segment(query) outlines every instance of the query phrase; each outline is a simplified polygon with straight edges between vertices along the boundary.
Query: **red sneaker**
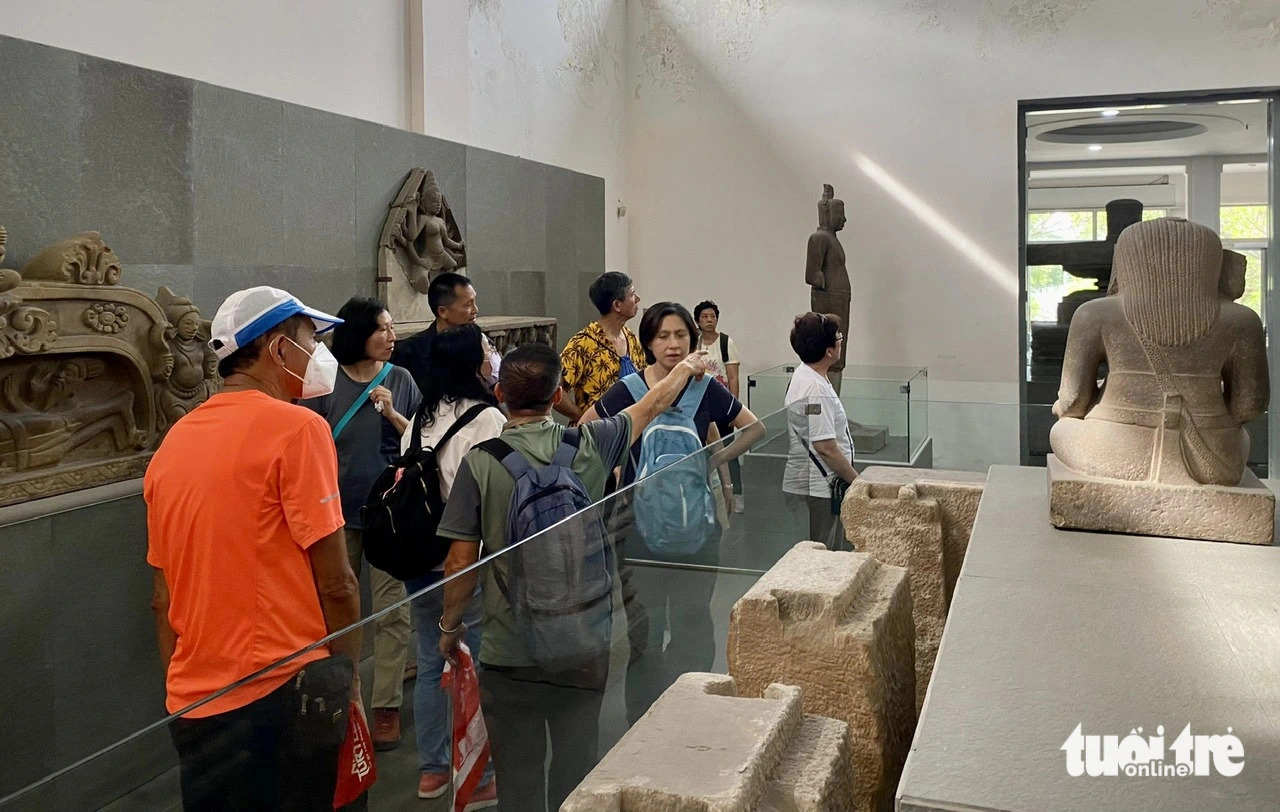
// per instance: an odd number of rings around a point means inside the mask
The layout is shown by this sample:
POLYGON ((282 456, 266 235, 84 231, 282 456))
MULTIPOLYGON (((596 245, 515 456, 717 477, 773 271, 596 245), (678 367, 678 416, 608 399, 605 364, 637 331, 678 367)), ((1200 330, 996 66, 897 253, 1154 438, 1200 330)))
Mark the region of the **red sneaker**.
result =
POLYGON ((423 799, 432 799, 442 796, 450 788, 450 778, 448 773, 422 773, 418 789, 418 798, 423 799))
POLYGON ((474 812, 478 810, 494 807, 498 804, 498 798, 496 788, 496 780, 491 780, 488 784, 477 789, 470 801, 464 808, 464 812, 474 812))
POLYGON ((398 708, 374 708, 372 737, 374 745, 376 751, 385 751, 397 748, 401 742, 400 713, 398 708))

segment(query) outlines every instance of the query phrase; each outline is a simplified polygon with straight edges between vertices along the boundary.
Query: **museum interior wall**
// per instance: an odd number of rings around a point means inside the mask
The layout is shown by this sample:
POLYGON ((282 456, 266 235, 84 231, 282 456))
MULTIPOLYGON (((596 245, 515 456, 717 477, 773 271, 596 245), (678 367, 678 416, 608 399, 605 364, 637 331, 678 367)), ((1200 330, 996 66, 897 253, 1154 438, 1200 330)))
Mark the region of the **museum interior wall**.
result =
POLYGON ((70 0, 0 0, 0 34, 5 34, 470 145, 582 172, 605 179, 606 262, 610 268, 625 269, 627 262, 627 219, 616 216, 618 201, 626 202, 624 137, 625 3, 621 0, 575 0, 552 4, 421 0, 421 54, 411 52, 411 0, 286 0, 264 4, 248 0, 230 0, 219 4, 181 3, 157 5, 146 0, 85 4, 70 0), (419 88, 410 81, 415 61, 426 82, 419 88), (415 96, 425 109, 420 129, 414 119, 415 96))

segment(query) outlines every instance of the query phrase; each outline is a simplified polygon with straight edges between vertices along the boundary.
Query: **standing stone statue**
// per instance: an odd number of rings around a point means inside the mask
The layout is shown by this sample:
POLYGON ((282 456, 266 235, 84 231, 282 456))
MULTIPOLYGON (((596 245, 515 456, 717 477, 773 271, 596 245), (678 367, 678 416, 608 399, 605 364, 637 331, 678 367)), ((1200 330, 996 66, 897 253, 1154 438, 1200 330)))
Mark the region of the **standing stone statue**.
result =
POLYGON ((1080 305, 1071 322, 1059 394, 1052 411, 1059 419, 1050 432, 1051 514, 1056 526, 1162 535, 1271 543, 1274 498, 1245 467, 1251 442, 1244 425, 1264 413, 1270 396, 1264 329, 1258 314, 1234 301, 1244 293, 1244 256, 1225 250, 1212 230, 1177 217, 1130 225, 1118 238, 1109 295, 1080 305), (1109 368, 1103 386, 1097 384, 1101 364, 1109 368))
POLYGON ((171 360, 164 361, 158 377, 158 424, 162 432, 214 394, 217 365, 216 353, 208 346, 209 334, 208 322, 201 319, 198 309, 189 299, 175 295, 169 288, 161 285, 155 299, 165 314, 168 325, 164 330, 164 336, 172 355, 171 360))
POLYGON ((419 190, 412 195, 404 209, 404 219, 392 236, 395 245, 405 251, 410 259, 410 266, 407 270, 413 288, 425 296, 431 280, 443 273, 456 270, 462 263, 464 248, 462 241, 451 238, 444 216, 444 199, 433 173, 428 169, 424 174, 419 190))
MULTIPOLYGON (((836 233, 844 227, 846 220, 843 201, 834 197, 833 186, 824 183, 824 191, 818 203, 818 228, 808 239, 805 280, 811 287, 811 310, 818 313, 833 314, 840 318, 843 331, 848 333, 851 292, 851 287, 846 265, 846 255, 836 233)), ((846 340, 839 360, 831 367, 830 376, 836 391, 840 390, 841 373, 845 365, 848 342, 846 340)))
POLYGON ((391 204, 378 243, 377 297, 386 303, 398 326, 405 326, 410 334, 422 329, 434 319, 426 294, 430 283, 439 274, 449 271, 464 273, 467 262, 465 243, 458 223, 433 173, 425 168, 413 168, 409 173, 391 204))

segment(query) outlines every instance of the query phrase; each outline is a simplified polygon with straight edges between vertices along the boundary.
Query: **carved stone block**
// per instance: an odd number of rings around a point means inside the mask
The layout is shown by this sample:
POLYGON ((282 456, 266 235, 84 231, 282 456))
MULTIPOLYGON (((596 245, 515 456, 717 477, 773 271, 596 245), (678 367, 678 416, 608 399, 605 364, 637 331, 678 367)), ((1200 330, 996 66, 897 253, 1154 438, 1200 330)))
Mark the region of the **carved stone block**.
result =
POLYGON ((801 689, 785 685, 769 685, 761 691, 762 698, 740 697, 732 677, 697 672, 682 675, 623 737, 561 806, 561 812, 596 812, 600 810, 625 810, 629 812, 702 812, 706 810, 793 810, 797 812, 841 812, 854 809, 854 777, 850 767, 849 728, 844 722, 803 713, 801 689))
POLYGON ((888 426, 879 425, 850 424, 850 434, 853 442, 855 453, 860 454, 873 454, 879 452, 887 445, 888 437, 888 426))
POLYGON ((140 476, 166 428, 209 396, 216 386, 216 365, 207 346, 207 327, 192 304, 161 288, 158 302, 135 290, 119 287, 123 265, 97 232, 87 232, 45 248, 19 272, 0 268, 0 506, 140 476))
POLYGON ((917 711, 923 705, 954 589, 965 554, 985 482, 985 475, 961 472, 870 467, 850 487, 841 510, 847 539, 857 549, 884 563, 908 568, 915 626, 917 711))
POLYGON ((440 274, 451 271, 465 274, 466 254, 459 226, 431 171, 416 167, 411 170, 390 208, 378 245, 377 292, 397 323, 430 323, 434 318, 426 297, 429 282, 440 274))
POLYGON ((855 777, 854 810, 890 810, 915 726, 914 627, 906 569, 882 564, 864 553, 831 552, 817 542, 802 542, 793 548, 741 598, 732 611, 728 642, 729 669, 744 696, 761 696, 773 682, 799 686, 806 712, 848 721, 852 742, 852 766, 855 777))
POLYGON ((1175 485, 1107 479, 1082 475, 1071 470, 1050 454, 1047 460, 1051 522, 1055 527, 1105 531, 1109 532, 1270 545, 1274 538, 1275 495, 1247 468, 1239 486, 1175 485))

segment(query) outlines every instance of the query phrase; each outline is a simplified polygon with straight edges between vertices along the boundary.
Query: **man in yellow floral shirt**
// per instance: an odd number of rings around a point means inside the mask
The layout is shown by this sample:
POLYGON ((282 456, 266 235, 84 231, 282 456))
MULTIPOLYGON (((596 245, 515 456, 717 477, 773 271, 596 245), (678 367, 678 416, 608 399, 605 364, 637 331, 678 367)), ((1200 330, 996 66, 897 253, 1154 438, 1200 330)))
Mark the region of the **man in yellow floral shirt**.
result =
POLYGON ((646 365, 644 352, 636 335, 624 325, 637 315, 640 301, 630 277, 620 272, 606 272, 591 284, 589 296, 601 315, 571 338, 561 353, 563 368, 563 385, 566 395, 555 408, 575 423, 614 384, 627 374, 643 370, 646 365))

